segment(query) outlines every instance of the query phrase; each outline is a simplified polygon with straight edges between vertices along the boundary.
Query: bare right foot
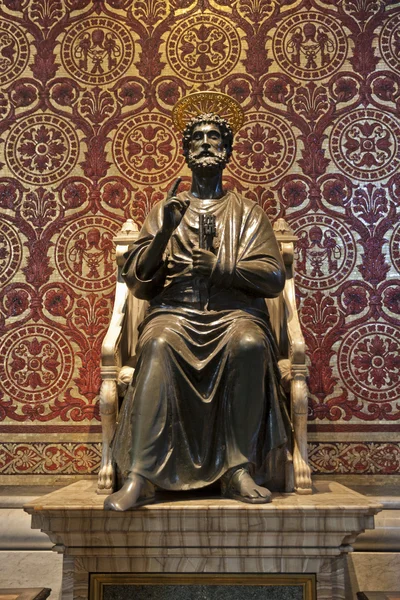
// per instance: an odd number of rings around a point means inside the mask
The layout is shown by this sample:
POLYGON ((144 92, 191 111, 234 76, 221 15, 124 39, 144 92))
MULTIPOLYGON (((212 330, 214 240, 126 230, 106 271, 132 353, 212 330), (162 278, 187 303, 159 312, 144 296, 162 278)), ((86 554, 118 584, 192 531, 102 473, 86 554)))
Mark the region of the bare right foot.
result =
POLYGON ((222 495, 227 498, 231 498, 246 503, 257 504, 268 503, 272 501, 271 493, 267 488, 257 485, 248 472, 246 468, 240 467, 229 470, 221 479, 222 495))
POLYGON ((141 476, 133 473, 130 473, 126 481, 121 489, 107 497, 104 503, 104 510, 124 511, 144 505, 153 503, 155 499, 154 490, 154 486, 147 480, 141 476))

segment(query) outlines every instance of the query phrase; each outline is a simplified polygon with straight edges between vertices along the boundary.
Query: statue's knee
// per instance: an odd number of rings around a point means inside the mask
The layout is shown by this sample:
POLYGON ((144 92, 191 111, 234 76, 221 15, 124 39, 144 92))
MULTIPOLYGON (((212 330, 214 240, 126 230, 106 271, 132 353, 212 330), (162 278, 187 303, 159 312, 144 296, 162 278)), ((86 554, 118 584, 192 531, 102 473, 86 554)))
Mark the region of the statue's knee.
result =
POLYGON ((167 349, 168 345, 167 338, 166 340, 166 335, 163 333, 153 337, 148 341, 147 345, 150 352, 156 354, 154 355, 159 354, 163 352, 167 349))
POLYGON ((256 330, 251 330, 244 332, 236 338, 236 351, 239 355, 243 356, 250 355, 257 357, 263 357, 265 350, 265 342, 264 337, 261 331, 259 332, 256 330))

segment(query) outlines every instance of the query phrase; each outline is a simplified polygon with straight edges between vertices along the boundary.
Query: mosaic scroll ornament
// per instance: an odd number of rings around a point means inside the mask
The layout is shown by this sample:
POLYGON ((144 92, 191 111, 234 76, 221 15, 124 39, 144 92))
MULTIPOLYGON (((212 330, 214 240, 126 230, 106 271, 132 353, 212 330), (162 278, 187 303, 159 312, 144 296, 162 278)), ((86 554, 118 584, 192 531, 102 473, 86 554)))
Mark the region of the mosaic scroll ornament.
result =
POLYGON ((204 82, 212 82, 225 76, 234 69, 239 59, 241 51, 240 37, 230 21, 218 15, 198 14, 194 16, 183 20, 180 24, 173 28, 167 42, 166 54, 171 68, 182 78, 199 83, 204 82))
POLYGON ((16 230, 9 224, 3 220, 0 223, 0 284, 2 287, 12 280, 20 265, 22 256, 22 247, 16 230))
POLYGON ((310 465, 313 473, 318 474, 330 473, 351 474, 391 474, 397 473, 400 467, 400 447, 399 443, 372 442, 356 442, 348 441, 346 442, 309 442, 308 446, 310 465))
POLYGON ((78 156, 78 139, 75 131, 65 119, 51 114, 37 114, 29 117, 20 122, 12 129, 7 138, 5 146, 5 156, 8 166, 16 178, 26 183, 38 185, 45 185, 61 180, 69 174, 76 164, 78 156))
POLYGON ((258 112, 247 116, 247 121, 235 137, 234 151, 228 168, 231 173, 245 181, 256 184, 263 184, 278 178, 288 171, 292 164, 296 153, 296 142, 292 131, 282 119, 272 114, 258 112))
POLYGON ((354 239, 346 226, 335 219, 322 215, 308 215, 292 224, 299 239, 296 243, 296 276, 298 285, 312 290, 319 289, 328 289, 337 286, 348 278, 355 264, 356 253, 354 239))
POLYGON ((330 76, 342 66, 347 54, 347 41, 343 30, 339 23, 327 15, 316 12, 303 12, 291 16, 282 22, 275 34, 273 42, 273 49, 276 61, 285 72, 298 79, 315 80, 322 79, 330 76))
POLYGON ((343 340, 338 353, 338 361, 339 369, 342 379, 355 396, 370 402, 385 402, 394 401, 399 398, 400 390, 400 346, 398 329, 383 323, 371 323, 353 330, 343 340))
POLYGON ((180 143, 175 133, 170 119, 160 114, 153 113, 139 115, 130 119, 119 128, 114 139, 113 150, 114 160, 121 173, 134 182, 144 184, 150 183, 157 184, 171 180, 184 165, 184 159, 180 151, 180 143))
POLYGON ((0 445, 0 474, 8 475, 29 473, 34 474, 50 474, 54 473, 71 474, 93 473, 99 469, 101 454, 101 443, 84 443, 80 444, 64 442, 6 442, 0 445))
POLYGON ((114 284, 114 251, 113 238, 119 229, 119 225, 109 219, 102 217, 86 217, 75 220, 63 231, 57 242, 56 249, 56 260, 58 271, 68 283, 78 289, 90 291, 99 291, 107 289, 114 284))
POLYGON ((392 261, 397 271, 400 273, 400 223, 396 228, 391 239, 390 244, 390 253, 392 261))
POLYGON ((331 133, 330 140, 331 155, 338 168, 350 177, 365 181, 376 181, 390 176, 396 172, 400 164, 400 123, 390 115, 374 109, 359 109, 347 114, 336 123, 331 133))
POLYGON ((55 329, 46 326, 36 325, 30 325, 13 331, 5 336, 0 348, 1 356, 5 357, 4 364, 4 371, 0 380, 0 386, 7 395, 13 398, 16 402, 29 403, 47 403, 63 393, 71 379, 73 372, 74 361, 72 348, 63 335, 55 329))
POLYGON ((6 84, 16 79, 25 69, 28 63, 29 55, 29 47, 25 35, 15 24, 4 19, 1 19, 0 24, 0 85, 6 84))
POLYGON ((128 29, 117 20, 103 17, 90 17, 77 22, 67 33, 62 44, 61 55, 64 67, 74 79, 92 85, 98 85, 110 83, 121 77, 128 69, 132 63, 134 56, 134 44, 128 29))
POLYGON ((380 47, 383 58, 389 67, 398 73, 400 73, 400 15, 396 15, 389 19, 383 28, 380 37, 380 47))
POLYGON ((251 24, 255 23, 259 26, 267 20, 274 12, 275 7, 274 3, 269 0, 238 0, 235 5, 235 7, 242 18, 247 19, 251 24))

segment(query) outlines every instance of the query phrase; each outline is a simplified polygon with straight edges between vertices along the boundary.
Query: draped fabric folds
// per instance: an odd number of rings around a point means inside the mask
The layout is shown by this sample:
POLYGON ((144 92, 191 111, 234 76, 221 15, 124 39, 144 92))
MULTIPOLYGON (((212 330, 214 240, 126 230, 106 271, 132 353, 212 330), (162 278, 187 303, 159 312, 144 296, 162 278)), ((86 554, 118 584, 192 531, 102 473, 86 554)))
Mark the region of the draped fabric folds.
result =
POLYGON ((185 192, 178 196, 190 199, 190 205, 181 223, 173 234, 162 262, 150 280, 142 282, 137 273, 138 260, 162 225, 163 203, 157 204, 147 217, 138 240, 127 258, 123 273, 126 283, 135 295, 150 301, 148 312, 140 326, 135 374, 124 400, 113 444, 114 457, 122 474, 138 473, 164 489, 177 490, 198 488, 209 484, 221 477, 229 468, 248 463, 259 476, 271 461, 271 451, 284 448, 287 441, 288 420, 280 387, 276 344, 271 332, 264 298, 278 296, 284 285, 284 268, 275 237, 267 217, 258 205, 232 192, 217 200, 199 200, 185 192), (191 253, 198 244, 200 214, 215 214, 217 234, 214 244, 217 260, 210 279, 193 275, 191 253))

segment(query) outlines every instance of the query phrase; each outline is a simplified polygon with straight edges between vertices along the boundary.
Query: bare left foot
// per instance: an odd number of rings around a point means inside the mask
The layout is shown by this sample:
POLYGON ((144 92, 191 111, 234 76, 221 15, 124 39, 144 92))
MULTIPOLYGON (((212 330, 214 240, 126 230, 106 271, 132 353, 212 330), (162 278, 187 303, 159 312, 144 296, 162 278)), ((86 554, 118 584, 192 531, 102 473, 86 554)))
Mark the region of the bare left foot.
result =
POLYGON ((154 486, 147 480, 141 476, 133 473, 130 473, 126 481, 121 489, 107 497, 104 503, 104 510, 124 511, 144 505, 153 503, 155 499, 154 490, 154 486))
POLYGON ((268 503, 271 502, 271 493, 267 488, 257 485, 248 472, 246 468, 240 467, 235 470, 230 470, 221 478, 222 490, 222 495, 227 498, 231 498, 242 502, 256 504, 268 503))

